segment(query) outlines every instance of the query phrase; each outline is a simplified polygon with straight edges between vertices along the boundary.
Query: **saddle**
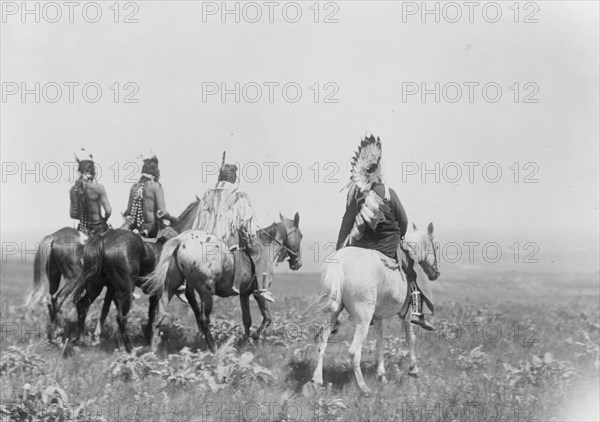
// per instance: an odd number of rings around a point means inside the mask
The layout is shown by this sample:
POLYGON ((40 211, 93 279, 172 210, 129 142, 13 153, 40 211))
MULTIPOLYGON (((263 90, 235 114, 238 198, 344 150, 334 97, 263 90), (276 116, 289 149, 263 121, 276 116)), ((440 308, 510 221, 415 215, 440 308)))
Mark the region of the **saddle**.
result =
POLYGON ((378 251, 373 249, 373 253, 374 251, 378 256, 385 267, 392 270, 397 270, 401 267, 397 260, 389 257, 378 251))

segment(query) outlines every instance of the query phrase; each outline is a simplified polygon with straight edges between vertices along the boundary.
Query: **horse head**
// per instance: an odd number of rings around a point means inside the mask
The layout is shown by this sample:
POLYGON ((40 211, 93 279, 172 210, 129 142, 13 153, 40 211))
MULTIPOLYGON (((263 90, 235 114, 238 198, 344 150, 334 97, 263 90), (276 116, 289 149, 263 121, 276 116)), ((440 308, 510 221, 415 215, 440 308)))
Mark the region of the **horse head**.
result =
MULTIPOLYGON (((412 248, 415 255, 415 259, 420 265, 431 281, 436 280, 440 275, 438 268, 438 259, 433 235, 434 227, 432 222, 430 222, 427 229, 427 232, 413 232, 418 237, 411 241, 409 239, 408 243, 413 246, 412 248)), ((416 227, 413 222, 413 227, 416 231, 416 227)))
POLYGON ((280 222, 277 224, 280 228, 279 232, 283 234, 283 249, 279 261, 283 261, 287 257, 289 257, 289 266, 291 270, 297 270, 302 266, 301 255, 301 246, 302 234, 299 228, 299 213, 296 213, 293 220, 286 218, 280 212, 280 222))

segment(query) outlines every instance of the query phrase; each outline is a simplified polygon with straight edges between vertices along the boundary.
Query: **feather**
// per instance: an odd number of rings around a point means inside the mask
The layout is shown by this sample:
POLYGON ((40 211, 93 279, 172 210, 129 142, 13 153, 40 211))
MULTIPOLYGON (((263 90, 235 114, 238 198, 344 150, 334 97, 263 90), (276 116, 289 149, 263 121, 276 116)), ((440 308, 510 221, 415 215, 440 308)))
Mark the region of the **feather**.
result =
POLYGON ((381 139, 371 136, 362 140, 358 148, 351 161, 351 173, 350 182, 356 185, 360 191, 364 193, 370 189, 373 183, 382 181, 380 162, 382 153, 381 139))
MULTIPOLYGON (((390 208, 381 197, 371 190, 373 184, 382 182, 381 160, 382 152, 381 139, 371 135, 362 139, 357 150, 351 158, 351 175, 350 180, 346 186, 342 189, 349 188, 347 204, 357 195, 362 196, 362 201, 360 209, 355 218, 354 224, 343 245, 351 245, 362 237, 366 224, 372 230, 376 229, 380 222, 385 221, 385 212, 389 212, 390 208)), ((389 191, 386 185, 386 199, 389 200, 389 191)))

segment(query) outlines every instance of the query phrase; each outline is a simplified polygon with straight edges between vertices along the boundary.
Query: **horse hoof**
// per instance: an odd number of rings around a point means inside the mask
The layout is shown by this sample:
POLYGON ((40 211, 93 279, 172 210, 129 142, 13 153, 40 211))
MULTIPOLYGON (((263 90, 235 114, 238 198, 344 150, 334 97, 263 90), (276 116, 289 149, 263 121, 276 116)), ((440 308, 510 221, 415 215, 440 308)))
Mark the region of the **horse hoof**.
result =
POLYGON ((367 388, 361 389, 361 396, 364 398, 370 398, 372 396, 372 392, 370 388, 366 387, 367 388))
POLYGON ((409 367, 408 375, 416 378, 417 376, 418 378, 419 369, 416 365, 409 367))
POLYGON ((318 384, 313 381, 310 381, 303 385, 302 391, 303 395, 307 398, 312 398, 316 396, 318 394, 319 390, 320 384, 318 384))

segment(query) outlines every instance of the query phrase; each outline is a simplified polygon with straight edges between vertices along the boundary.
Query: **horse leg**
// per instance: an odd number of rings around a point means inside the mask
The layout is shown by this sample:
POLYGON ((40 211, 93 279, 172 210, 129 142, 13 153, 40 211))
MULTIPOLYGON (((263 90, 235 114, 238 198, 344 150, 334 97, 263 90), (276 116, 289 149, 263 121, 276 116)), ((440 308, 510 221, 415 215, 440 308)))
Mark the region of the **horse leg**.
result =
POLYGON ((212 311, 213 305, 213 294, 209 290, 204 292, 200 292, 200 297, 205 318, 205 337, 210 350, 214 352, 216 348, 216 344, 211 333, 210 326, 210 315, 212 311))
POLYGON ((382 319, 373 319, 374 327, 376 334, 376 338, 377 360, 378 364, 377 369, 377 376, 380 382, 384 383, 388 381, 385 374, 384 351, 383 321, 382 319))
POLYGON ((269 309, 268 304, 264 297, 258 294, 254 294, 254 297, 257 302, 263 319, 261 324, 254 335, 252 336, 254 340, 258 340, 264 329, 268 328, 270 326, 272 321, 269 309))
POLYGON ((158 295, 152 295, 149 299, 148 322, 144 329, 144 335, 148 345, 151 345, 153 335, 154 321, 156 317, 157 312, 160 299, 158 295))
POLYGON ((203 333, 206 339, 206 322, 204 313, 201 310, 196 299, 195 292, 193 288, 189 282, 186 287, 185 296, 195 315, 195 317, 199 331, 203 333))
POLYGON ((244 335, 242 341, 243 344, 245 344, 250 336, 250 329, 252 322, 251 317, 250 304, 249 300, 250 296, 242 294, 238 297, 240 297, 240 303, 242 312, 242 316, 244 329, 244 335))
POLYGON ((362 349, 366 340, 370 324, 373 319, 375 308, 375 306, 367 303, 353 303, 351 307, 346 306, 349 312, 355 320, 355 331, 353 340, 349 348, 349 352, 357 384, 363 395, 368 396, 371 392, 364 380, 360 366, 361 362, 362 349))
POLYGON ((94 335, 96 338, 100 338, 102 332, 102 328, 109 312, 111 303, 114 297, 114 291, 111 287, 107 287, 107 291, 106 291, 102 308, 100 317, 97 323, 96 330, 95 328, 94 335))
POLYGON ((404 327, 405 334, 409 349, 409 357, 410 365, 408 374, 414 377, 418 376, 419 369, 417 365, 416 346, 416 336, 413 324, 407 320, 403 320, 402 323, 404 327))
POLYGON ((86 287, 85 295, 77 301, 76 306, 78 318, 78 328, 76 337, 75 342, 78 342, 85 330, 85 320, 88 312, 91 305, 101 292, 104 287, 102 283, 89 283, 86 287))
POLYGON ((325 351, 328 343, 328 340, 334 329, 337 325, 337 319, 343 308, 336 312, 331 314, 329 321, 325 326, 320 329, 315 338, 315 339, 318 344, 317 351, 318 349, 317 365, 313 373, 312 381, 318 385, 323 385, 323 363, 325 351))
POLYGON ((46 273, 49 283, 49 289, 50 303, 47 304, 49 312, 50 319, 50 323, 54 324, 56 322, 58 311, 57 300, 58 302, 58 297, 56 297, 60 284, 62 274, 58 268, 52 264, 51 260, 48 264, 47 272, 46 273))
POLYGON ((132 292, 125 290, 121 290, 116 296, 117 316, 117 320, 119 328, 123 341, 126 350, 129 354, 132 350, 132 346, 131 342, 127 333, 127 316, 131 306, 132 302, 132 292))

